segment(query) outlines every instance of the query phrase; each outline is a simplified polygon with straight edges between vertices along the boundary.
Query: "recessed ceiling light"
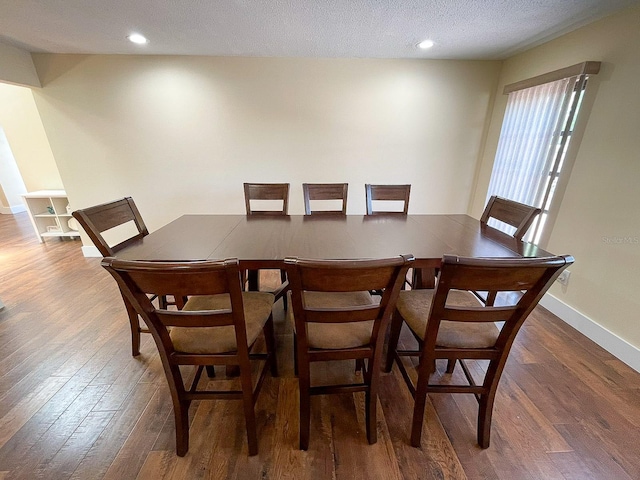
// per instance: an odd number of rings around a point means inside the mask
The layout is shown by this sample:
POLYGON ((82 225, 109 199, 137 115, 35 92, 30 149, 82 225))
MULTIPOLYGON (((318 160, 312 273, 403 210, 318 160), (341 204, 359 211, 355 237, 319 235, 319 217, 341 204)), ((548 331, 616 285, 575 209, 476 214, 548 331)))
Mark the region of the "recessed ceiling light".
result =
POLYGON ((431 40, 425 40, 416 45, 421 49, 428 49, 434 46, 434 42, 431 40))
POLYGON ((148 43, 148 40, 143 35, 136 33, 132 33, 134 34, 130 34, 127 38, 133 43, 141 45, 144 44, 148 43))

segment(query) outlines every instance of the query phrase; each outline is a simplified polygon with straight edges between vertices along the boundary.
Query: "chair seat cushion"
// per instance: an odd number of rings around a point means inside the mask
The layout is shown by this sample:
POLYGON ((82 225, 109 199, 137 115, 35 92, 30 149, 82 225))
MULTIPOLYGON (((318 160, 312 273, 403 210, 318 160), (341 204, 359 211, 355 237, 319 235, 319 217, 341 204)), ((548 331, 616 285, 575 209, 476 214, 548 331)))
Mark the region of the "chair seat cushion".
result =
MULTIPOLYGON (((499 334, 499 330, 496 324, 492 322, 458 322, 443 320, 440 325, 436 341, 436 345, 440 347, 465 348, 487 348, 494 346, 499 334)), ((431 289, 420 289, 401 292, 397 304, 397 310, 414 333, 420 338, 424 338, 427 322, 432 301, 435 290, 431 289)), ((447 300, 447 305, 453 305, 463 307, 482 307, 476 296, 469 292, 451 290, 447 300)))
MULTIPOLYGON (((172 327, 170 334, 175 350, 183 353, 212 354, 234 352, 237 348, 234 325, 215 327, 172 327)), ((252 345, 257 338, 271 314, 274 298, 273 294, 265 292, 243 292, 243 302, 248 346, 252 345)), ((210 296, 196 296, 189 299, 182 310, 186 311, 215 310, 231 309, 229 294, 221 294, 210 296)))
MULTIPOLYGON (((358 347, 368 345, 370 342, 374 321, 342 323, 307 323, 307 340, 310 348, 325 349, 337 349, 358 347)), ((318 308, 335 308, 368 305, 375 303, 369 292, 363 291, 361 292, 304 292, 304 300, 307 307, 318 308)), ((289 307, 288 312, 289 320, 292 324, 295 332, 295 323, 293 309, 289 307)))

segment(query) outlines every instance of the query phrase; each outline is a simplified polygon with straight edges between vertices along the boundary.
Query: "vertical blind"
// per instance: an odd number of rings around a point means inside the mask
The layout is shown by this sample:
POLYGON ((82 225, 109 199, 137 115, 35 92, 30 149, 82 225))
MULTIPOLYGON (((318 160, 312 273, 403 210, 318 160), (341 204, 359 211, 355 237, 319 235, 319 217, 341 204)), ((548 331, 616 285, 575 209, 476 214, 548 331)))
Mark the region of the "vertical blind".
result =
MULTIPOLYGON (((509 93, 508 101, 502 127, 487 196, 496 195, 530 205, 540 207, 543 199, 565 119, 571 105, 570 98, 577 77, 574 76, 509 93)), ((489 224, 511 235, 515 229, 508 225, 491 219, 489 224)))

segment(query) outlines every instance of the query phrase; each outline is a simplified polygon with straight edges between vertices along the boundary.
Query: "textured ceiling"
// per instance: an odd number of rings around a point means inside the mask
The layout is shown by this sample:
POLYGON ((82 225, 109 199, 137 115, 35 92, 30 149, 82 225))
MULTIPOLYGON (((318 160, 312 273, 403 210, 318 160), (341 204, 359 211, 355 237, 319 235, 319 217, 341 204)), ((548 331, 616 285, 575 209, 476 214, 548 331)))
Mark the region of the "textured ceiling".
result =
POLYGON ((640 1, 636 0, 196 0, 185 1, 165 0, 0 0, 0 42, 20 47, 34 52, 120 54, 165 54, 231 56, 318 57, 500 59, 555 37, 640 1), (125 37, 135 30, 149 38, 149 43, 142 47, 129 43, 125 37), (432 39, 436 45, 428 51, 418 50, 414 45, 426 38, 432 39))

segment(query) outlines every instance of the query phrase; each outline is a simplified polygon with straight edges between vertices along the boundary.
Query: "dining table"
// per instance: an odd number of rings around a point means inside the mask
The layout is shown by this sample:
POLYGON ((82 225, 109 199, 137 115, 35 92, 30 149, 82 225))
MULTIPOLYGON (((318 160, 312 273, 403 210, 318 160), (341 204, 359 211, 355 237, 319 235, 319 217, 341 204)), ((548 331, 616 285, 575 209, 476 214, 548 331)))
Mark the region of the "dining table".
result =
POLYGON ((393 214, 371 215, 295 215, 273 216, 206 214, 185 214, 118 252, 117 257, 132 260, 167 261, 186 261, 237 258, 242 268, 250 271, 285 268, 284 259, 288 257, 319 259, 344 259, 383 258, 412 253, 416 260, 413 267, 426 270, 437 269, 444 254, 472 257, 543 257, 552 255, 533 244, 520 241, 465 214, 437 214, 411 215, 393 214))

